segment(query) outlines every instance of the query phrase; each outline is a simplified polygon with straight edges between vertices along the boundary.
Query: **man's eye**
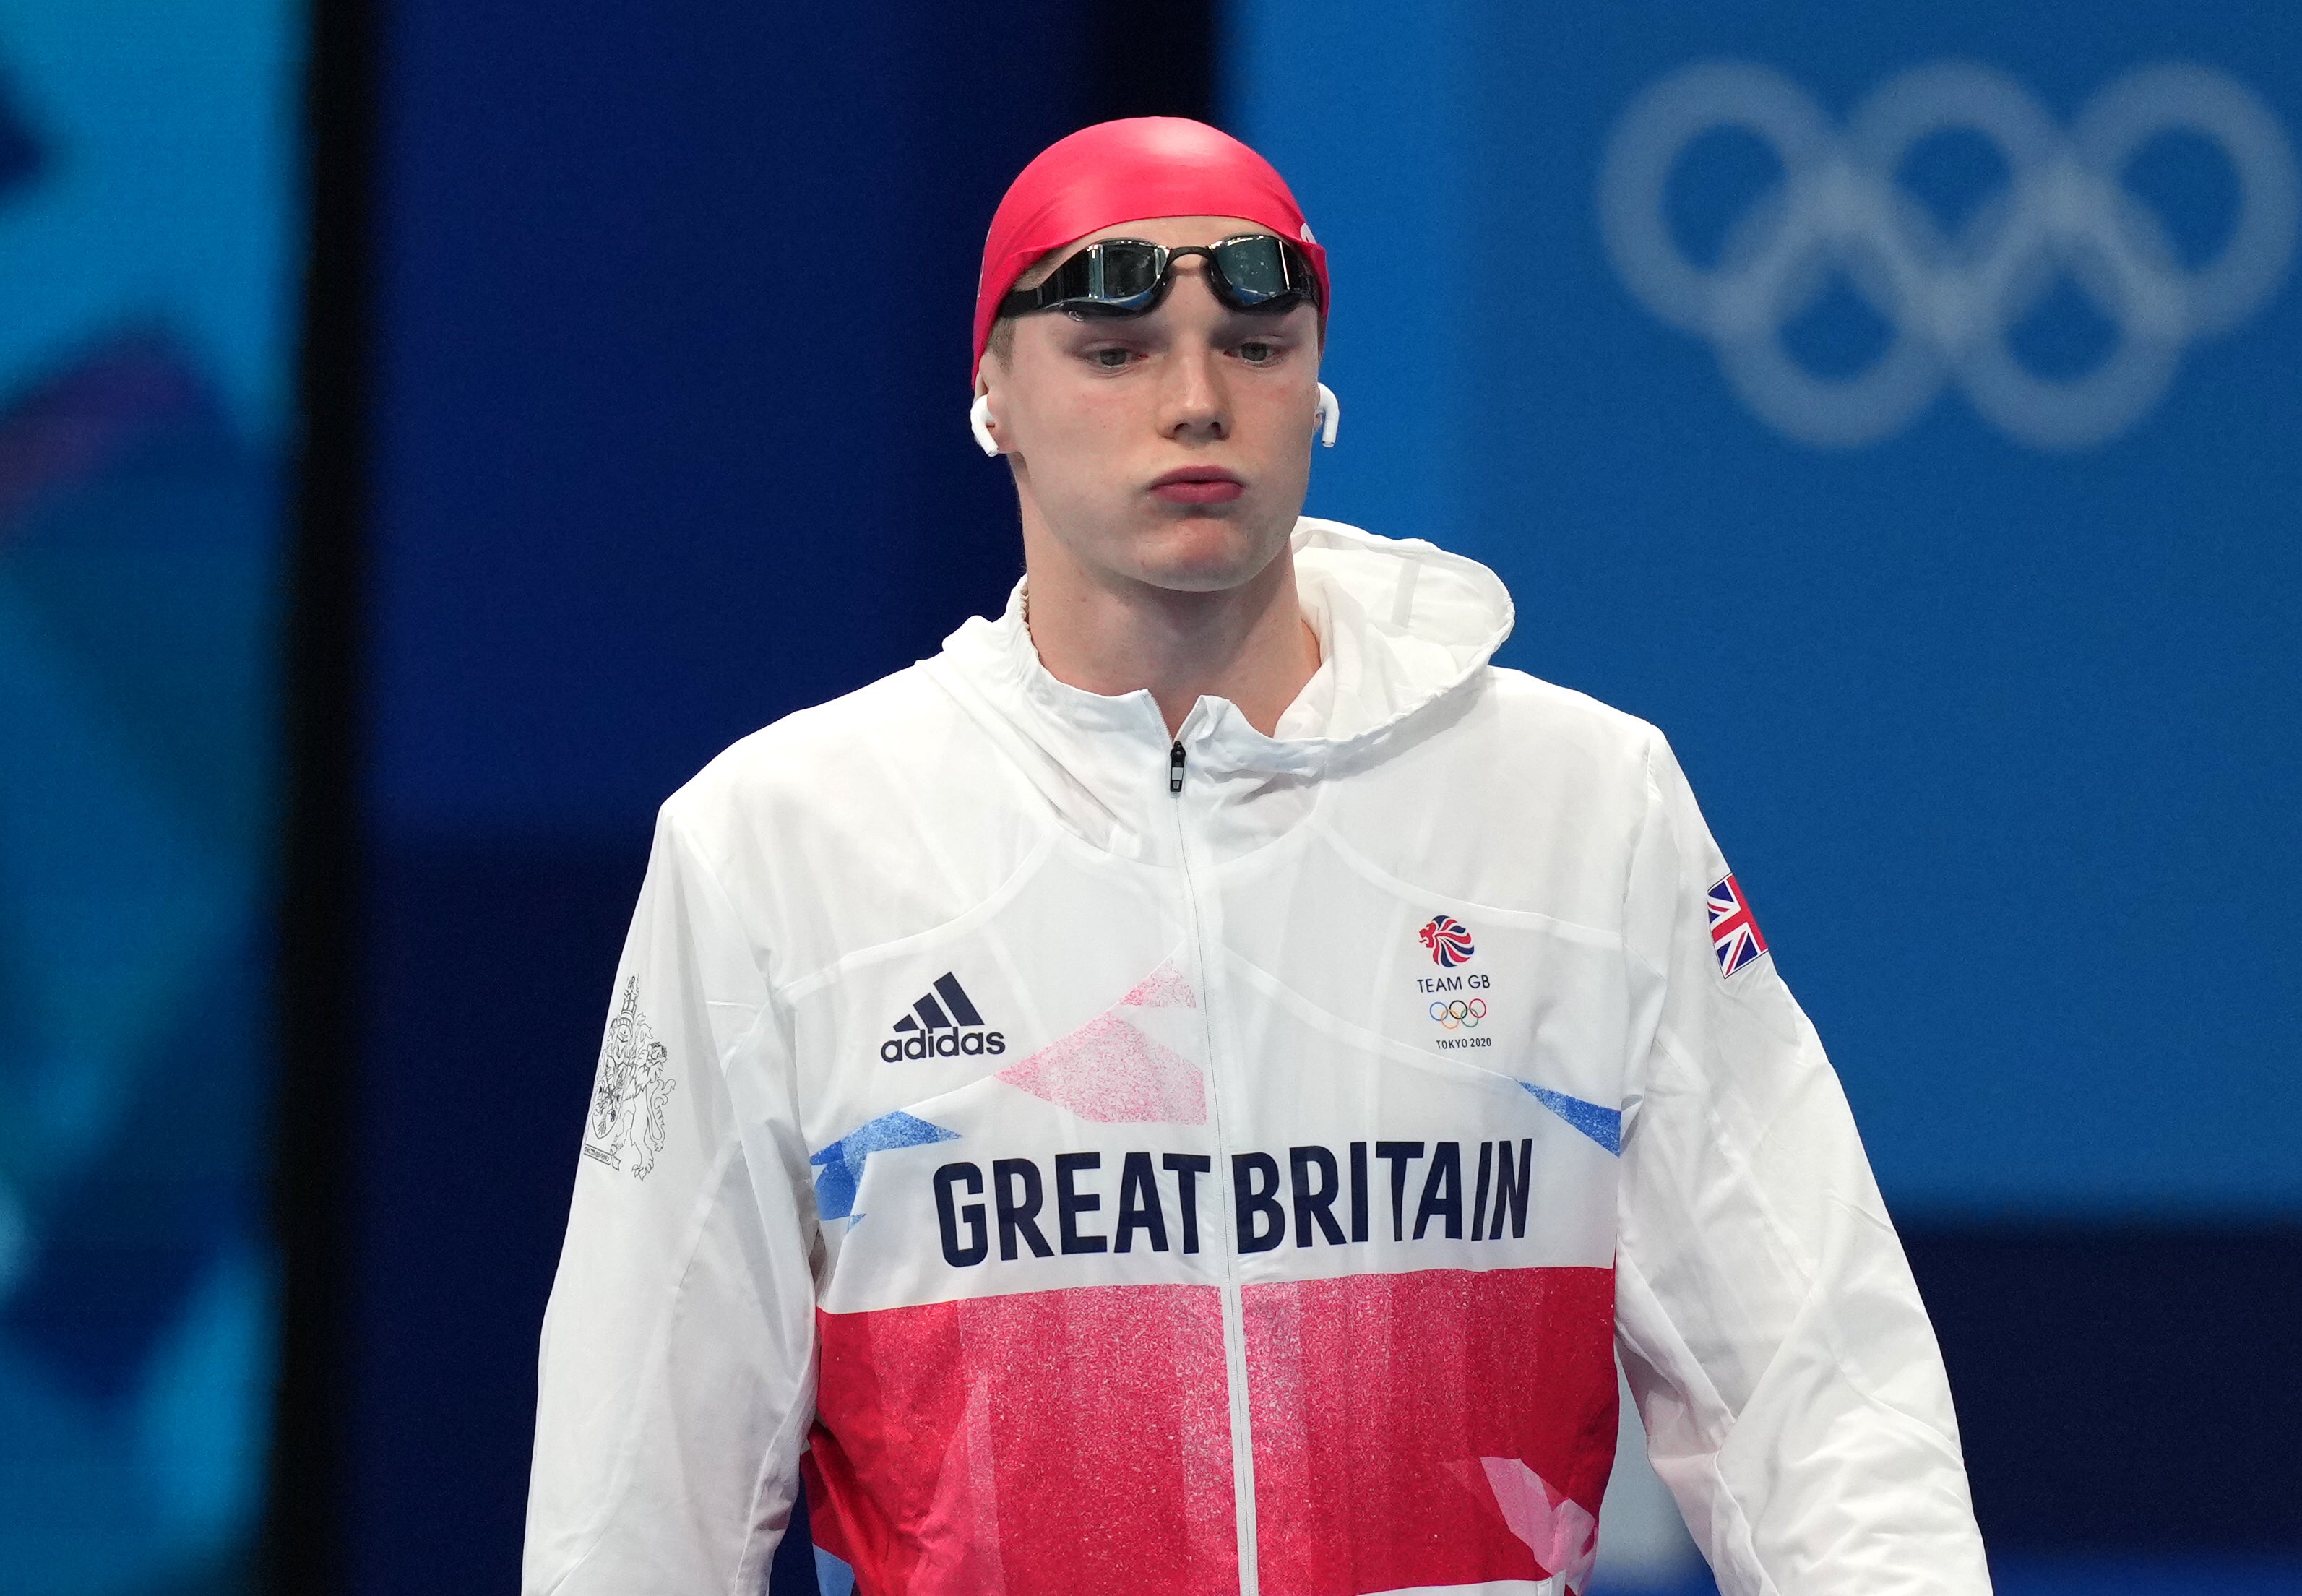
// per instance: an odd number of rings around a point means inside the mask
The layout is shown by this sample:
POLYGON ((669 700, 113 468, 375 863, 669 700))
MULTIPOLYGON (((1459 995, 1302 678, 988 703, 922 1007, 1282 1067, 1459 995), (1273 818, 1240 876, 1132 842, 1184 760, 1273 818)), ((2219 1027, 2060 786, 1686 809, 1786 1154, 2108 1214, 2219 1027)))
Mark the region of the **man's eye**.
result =
POLYGON ((1130 357, 1130 351, 1123 348, 1107 348, 1090 352, 1089 358, 1100 366, 1109 369, 1117 369, 1128 364, 1130 357))
POLYGON ((1237 352, 1242 360, 1250 364, 1266 364, 1275 357, 1276 351, 1274 346, 1267 342, 1251 341, 1239 346, 1237 352))

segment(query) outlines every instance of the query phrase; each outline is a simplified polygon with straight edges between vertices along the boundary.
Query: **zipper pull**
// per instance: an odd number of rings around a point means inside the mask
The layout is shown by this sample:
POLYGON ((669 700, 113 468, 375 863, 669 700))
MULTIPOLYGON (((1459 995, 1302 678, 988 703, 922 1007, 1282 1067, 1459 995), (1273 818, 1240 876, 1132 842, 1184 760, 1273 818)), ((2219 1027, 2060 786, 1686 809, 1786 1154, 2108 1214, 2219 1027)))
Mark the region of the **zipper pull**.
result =
POLYGON ((1178 741, 1172 745, 1169 759, 1169 775, 1168 788, 1172 795, 1181 793, 1187 755, 1183 745, 1178 741))

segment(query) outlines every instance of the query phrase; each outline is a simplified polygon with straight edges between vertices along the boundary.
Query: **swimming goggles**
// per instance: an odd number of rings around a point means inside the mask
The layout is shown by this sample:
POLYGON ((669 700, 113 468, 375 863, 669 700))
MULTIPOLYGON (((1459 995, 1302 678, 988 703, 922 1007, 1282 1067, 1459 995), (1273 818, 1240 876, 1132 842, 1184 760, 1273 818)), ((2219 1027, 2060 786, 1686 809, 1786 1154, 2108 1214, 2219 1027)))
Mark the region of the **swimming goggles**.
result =
POLYGON ((1289 240, 1271 233, 1250 233, 1226 239, 1208 246, 1171 248, 1135 239, 1107 239, 1092 244, 1067 259, 1037 288, 1012 291, 1000 303, 1002 317, 1057 308, 1078 315, 1130 316, 1148 313, 1163 300, 1172 285, 1173 262, 1192 256, 1206 259, 1206 281, 1218 299, 1236 311, 1281 311, 1304 300, 1317 304, 1316 280, 1308 258, 1289 240))

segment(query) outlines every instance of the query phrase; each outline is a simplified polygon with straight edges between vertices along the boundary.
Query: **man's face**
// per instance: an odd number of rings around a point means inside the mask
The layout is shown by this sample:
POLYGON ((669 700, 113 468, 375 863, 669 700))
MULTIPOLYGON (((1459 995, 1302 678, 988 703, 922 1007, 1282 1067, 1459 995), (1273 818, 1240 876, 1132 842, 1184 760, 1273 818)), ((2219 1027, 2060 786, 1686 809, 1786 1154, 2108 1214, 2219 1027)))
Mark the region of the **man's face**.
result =
MULTIPOLYGON (((1181 592, 1228 590, 1255 577, 1284 547, 1306 497, 1316 401, 1319 336, 1316 309, 1302 303, 1281 314, 1236 312, 1208 288, 1203 256, 1172 264, 1173 286, 1154 311, 1138 316, 1077 318, 1058 310, 1016 317, 1011 352, 987 356, 984 371, 999 440, 1010 455, 1023 502, 1027 536, 1043 533, 1094 580, 1132 581, 1181 592)), ((1097 239, 1126 237, 1180 248, 1269 229, 1234 218, 1187 217, 1130 222, 1100 231, 1057 253, 1060 261, 1097 239)))

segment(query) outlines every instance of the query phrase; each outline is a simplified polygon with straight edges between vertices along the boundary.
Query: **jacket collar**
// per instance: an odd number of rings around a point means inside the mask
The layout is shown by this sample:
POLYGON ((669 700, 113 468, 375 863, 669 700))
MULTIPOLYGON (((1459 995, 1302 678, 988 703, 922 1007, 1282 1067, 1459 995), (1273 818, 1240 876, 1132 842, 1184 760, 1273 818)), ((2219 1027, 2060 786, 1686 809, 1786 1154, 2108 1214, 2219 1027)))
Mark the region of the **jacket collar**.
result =
MULTIPOLYGON (((1191 771, 1223 803, 1248 803, 1276 788, 1297 785, 1373 756, 1479 677, 1514 623, 1512 601, 1491 570, 1420 540, 1388 540, 1341 524, 1306 517, 1298 521, 1290 542, 1305 616, 1319 639, 1321 666, 1268 737, 1254 728, 1230 700, 1201 698, 1180 729, 1191 771)), ((1149 822, 1148 802, 1167 798, 1164 780, 1171 739, 1148 691, 1105 697, 1062 683, 1042 665, 1023 622, 1020 582, 997 621, 975 617, 953 634, 930 668, 999 739, 1023 754, 1034 784, 1071 814, 1086 798, 1105 818, 1082 828, 1110 846, 1149 822)))

